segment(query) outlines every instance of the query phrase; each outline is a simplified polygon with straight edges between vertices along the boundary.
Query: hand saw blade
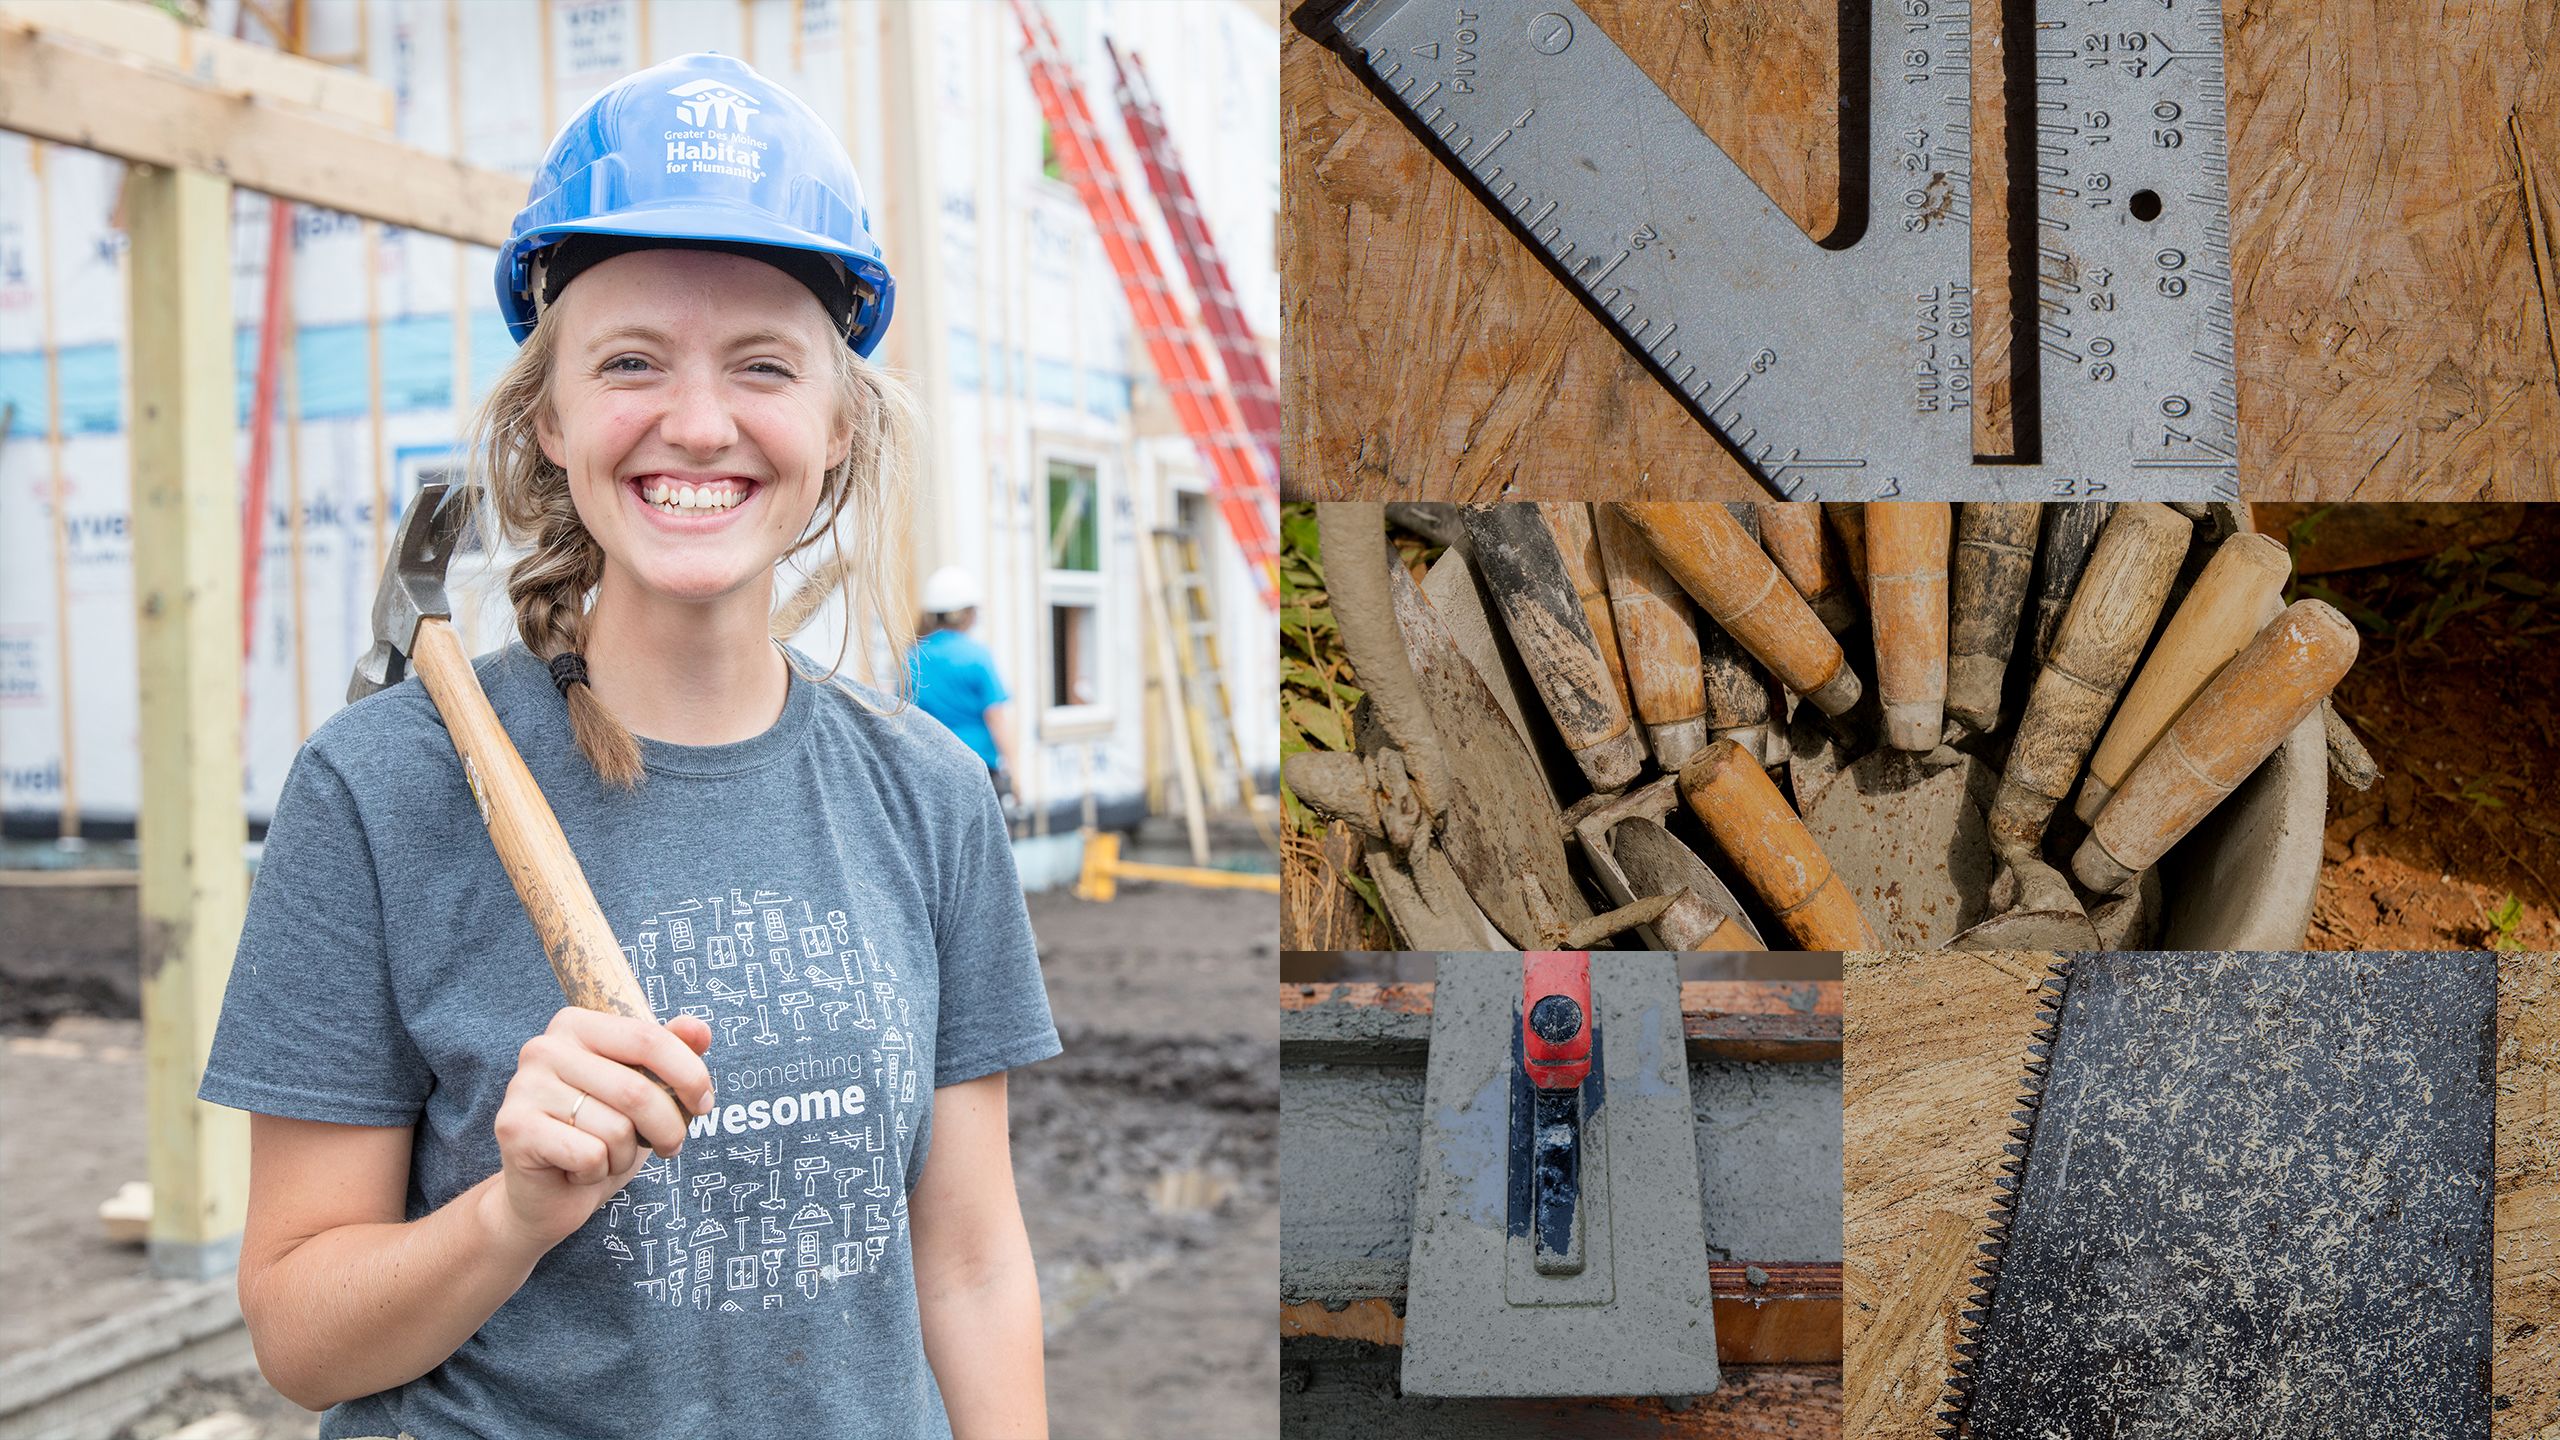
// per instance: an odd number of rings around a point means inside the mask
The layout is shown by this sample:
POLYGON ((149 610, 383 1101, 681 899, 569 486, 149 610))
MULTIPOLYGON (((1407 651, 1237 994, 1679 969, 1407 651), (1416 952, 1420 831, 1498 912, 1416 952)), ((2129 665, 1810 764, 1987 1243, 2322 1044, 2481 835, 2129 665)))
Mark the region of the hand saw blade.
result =
POLYGON ((1866 170, 1831 241, 1815 243, 1571 0, 1354 0, 1329 18, 1331 35, 1375 87, 1616 332, 1617 336, 1776 493, 1796 499, 2238 498, 2220 0, 2037 0, 2033 54, 2014 63, 2033 90, 2034 133, 2012 142, 2034 169, 2037 293, 2032 330, 2013 345, 2032 462, 1977 463, 1973 446, 1970 5, 1964 0, 1875 0, 1868 36, 1866 170))
POLYGON ((2103 1434, 2119 1440, 2369 1440, 2487 1436, 2491 1350, 2491 1164, 2496 957, 2473 954, 2103 954, 2072 957, 2029 1070, 2021 1158, 2008 1164, 1980 1289, 1967 1311, 1941 1434, 1976 1440, 2103 1434))

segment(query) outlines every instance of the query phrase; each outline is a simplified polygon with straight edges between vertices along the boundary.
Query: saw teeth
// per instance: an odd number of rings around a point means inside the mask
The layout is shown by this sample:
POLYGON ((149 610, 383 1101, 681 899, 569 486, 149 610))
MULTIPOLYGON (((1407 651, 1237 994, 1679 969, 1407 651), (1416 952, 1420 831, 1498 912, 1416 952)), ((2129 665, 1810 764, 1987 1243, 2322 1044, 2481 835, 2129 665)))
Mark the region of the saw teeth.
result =
POLYGON ((2021 1060, 2020 1096, 1995 1180, 1995 1195, 1981 1231, 1976 1274, 1966 1282, 1973 1292, 1960 1303, 1953 1361, 1943 1382, 1937 1440, 1965 1440, 1970 1433, 1969 1414, 1988 1341, 1983 1338, 1996 1297, 1998 1279, 2013 1232, 2026 1165, 2059 1037, 2063 1006, 2076 962, 2067 957, 2057 961, 2040 987, 2034 1030, 2021 1060))

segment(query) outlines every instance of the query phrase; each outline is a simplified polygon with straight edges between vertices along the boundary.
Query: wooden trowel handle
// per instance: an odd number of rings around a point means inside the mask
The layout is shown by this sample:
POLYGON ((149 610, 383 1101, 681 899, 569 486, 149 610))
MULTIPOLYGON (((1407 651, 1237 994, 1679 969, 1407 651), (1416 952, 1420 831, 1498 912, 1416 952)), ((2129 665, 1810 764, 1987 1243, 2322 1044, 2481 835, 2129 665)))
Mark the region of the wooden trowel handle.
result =
POLYGON ((1860 696, 1860 683, 1835 639, 1762 548, 1720 504, 1685 502, 1618 502, 1617 509, 1652 545, 1659 563, 1719 625, 1789 688, 1832 716, 1848 713, 1860 696))
POLYGON ((2256 770, 2335 688, 2351 665, 2361 643, 2355 625, 2322 600, 2304 599, 2285 609, 2210 679, 2139 761, 2106 805, 2072 861, 2075 873, 2094 891, 2123 892, 2256 770))
POLYGON ((1879 699, 1883 710, 1887 743, 1900 751, 1928 752, 1940 744, 1946 700, 1949 650, 1948 569, 1954 511, 1949 503, 1914 501, 1873 507, 1865 513, 1870 597, 1879 699))
POLYGON ((1875 949, 1878 937, 1811 834, 1758 763, 1733 740, 1716 740, 1683 768, 1678 783, 1680 794, 1724 853, 1787 930, 1805 949, 1850 951, 1875 949))
MULTIPOLYGON (((408 658, 446 725, 494 847, 538 935, 566 999, 580 1007, 657 1022, 639 980, 630 967, 553 812, 492 709, 456 633, 445 618, 421 620, 408 658)), ((644 1071, 687 1117, 693 1113, 660 1076, 644 1071)))

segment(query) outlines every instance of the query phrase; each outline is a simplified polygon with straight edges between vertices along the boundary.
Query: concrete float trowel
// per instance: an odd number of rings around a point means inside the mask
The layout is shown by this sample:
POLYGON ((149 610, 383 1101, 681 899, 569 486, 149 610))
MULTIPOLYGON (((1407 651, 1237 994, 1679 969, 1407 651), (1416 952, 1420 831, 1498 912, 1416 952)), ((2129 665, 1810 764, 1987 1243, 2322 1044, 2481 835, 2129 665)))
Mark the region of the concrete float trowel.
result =
POLYGON ((1549 953, 1445 958, 1438 968, 1408 1286, 1401 1384, 1410 1395, 1453 1397, 1698 1395, 1720 1384, 1696 1149, 1675 967, 1669 955, 1549 953))

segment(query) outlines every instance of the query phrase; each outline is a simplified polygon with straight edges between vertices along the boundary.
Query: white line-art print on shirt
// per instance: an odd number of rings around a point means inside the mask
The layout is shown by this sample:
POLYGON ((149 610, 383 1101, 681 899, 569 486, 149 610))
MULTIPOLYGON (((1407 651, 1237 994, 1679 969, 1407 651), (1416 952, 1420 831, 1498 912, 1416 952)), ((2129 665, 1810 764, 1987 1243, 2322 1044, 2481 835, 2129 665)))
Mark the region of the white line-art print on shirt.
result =
POLYGON ((623 947, 659 1014, 670 998, 712 1026, 716 1109, 694 1120, 685 1149, 668 1160, 649 1155, 607 1207, 597 1245, 632 1285, 669 1307, 728 1314, 790 1310, 879 1271, 893 1244, 902 1248, 907 1226, 902 1160, 917 1094, 913 1011, 897 970, 841 908, 826 911, 774 890, 733 888, 659 909, 623 947))

